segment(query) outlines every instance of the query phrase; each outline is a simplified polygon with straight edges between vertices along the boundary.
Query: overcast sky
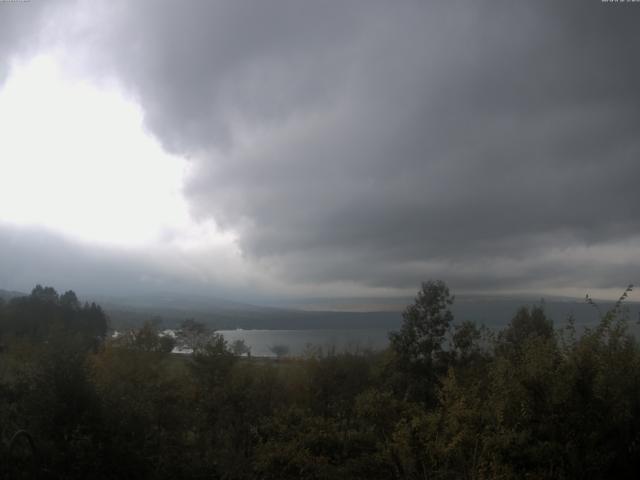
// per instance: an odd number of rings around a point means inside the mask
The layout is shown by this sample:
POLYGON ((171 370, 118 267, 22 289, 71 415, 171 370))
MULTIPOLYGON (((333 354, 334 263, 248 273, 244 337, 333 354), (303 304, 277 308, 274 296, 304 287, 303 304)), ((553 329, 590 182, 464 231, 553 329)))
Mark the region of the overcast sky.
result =
POLYGON ((443 278, 457 292, 516 292, 574 294, 617 292, 640 278, 640 4, 581 1, 298 1, 33 1, 0 3, 0 289, 27 289, 37 282, 89 293, 120 294, 129 291, 190 291, 237 298, 405 295, 414 293, 423 279, 443 278))

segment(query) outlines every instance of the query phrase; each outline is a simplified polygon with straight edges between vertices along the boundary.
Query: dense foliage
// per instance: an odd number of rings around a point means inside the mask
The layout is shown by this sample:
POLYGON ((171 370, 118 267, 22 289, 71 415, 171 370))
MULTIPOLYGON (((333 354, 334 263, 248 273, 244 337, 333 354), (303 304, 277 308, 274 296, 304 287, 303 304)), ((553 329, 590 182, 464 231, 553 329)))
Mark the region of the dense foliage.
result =
POLYGON ((5 478, 105 478, 341 479, 636 478, 640 469, 640 350, 636 339, 629 333, 622 299, 611 312, 602 313, 598 327, 578 333, 571 322, 556 330, 541 306, 522 307, 502 331, 492 332, 468 322, 455 322, 449 308, 454 300, 443 282, 425 282, 414 303, 405 310, 403 328, 390 335, 390 347, 384 352, 325 354, 311 348, 304 358, 259 359, 246 356, 246 347, 229 348, 223 338, 188 320, 175 340, 160 336, 153 322, 114 338, 106 338, 106 316, 97 305, 81 305, 72 291, 60 296, 51 288, 36 287, 30 296, 0 304, 0 477, 5 478), (193 348, 193 355, 177 355, 170 352, 176 343, 193 348))

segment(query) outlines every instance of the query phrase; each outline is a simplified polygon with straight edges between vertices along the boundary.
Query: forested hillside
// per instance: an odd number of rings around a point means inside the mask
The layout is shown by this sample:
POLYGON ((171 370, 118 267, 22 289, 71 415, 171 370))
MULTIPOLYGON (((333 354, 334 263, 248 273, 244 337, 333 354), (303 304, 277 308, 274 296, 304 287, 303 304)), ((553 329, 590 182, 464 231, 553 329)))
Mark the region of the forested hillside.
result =
POLYGON ((499 333, 470 322, 455 322, 451 309, 454 299, 444 282, 424 282, 414 302, 405 309, 401 328, 391 334, 388 351, 331 355, 310 349, 305 358, 258 359, 236 355, 222 337, 195 322, 184 324, 176 340, 160 337, 151 322, 113 338, 106 338, 107 320, 99 305, 81 304, 72 291, 59 295, 52 287, 36 287, 29 296, 0 302, 0 464, 2 478, 109 478, 342 479, 636 478, 640 468, 640 349, 637 341, 629 332, 630 320, 624 304, 631 286, 611 309, 605 311, 593 302, 591 306, 600 319, 596 327, 577 333, 574 321, 554 326, 542 306, 522 307, 499 333), (190 343, 194 355, 170 354, 175 341, 190 343))

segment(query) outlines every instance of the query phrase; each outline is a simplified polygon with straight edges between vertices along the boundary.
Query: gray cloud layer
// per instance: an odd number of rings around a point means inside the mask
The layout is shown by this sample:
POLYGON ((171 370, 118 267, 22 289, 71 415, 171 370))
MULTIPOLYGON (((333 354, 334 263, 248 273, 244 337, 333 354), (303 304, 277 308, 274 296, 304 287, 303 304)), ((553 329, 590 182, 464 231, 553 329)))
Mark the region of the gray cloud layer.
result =
POLYGON ((18 227, 0 222, 0 288, 28 292, 37 283, 54 286, 60 290, 72 289, 83 295, 108 295, 123 296, 145 294, 156 292, 177 293, 213 294, 219 297, 249 301, 263 301, 266 287, 262 278, 232 271, 237 268, 232 259, 225 258, 225 252, 214 247, 197 251, 178 251, 166 246, 127 248, 108 246, 100 246, 79 242, 40 227, 18 227))
POLYGON ((140 101, 148 126, 168 150, 187 156, 196 168, 185 190, 193 212, 199 218, 211 217, 236 233, 247 260, 283 281, 308 283, 341 281, 376 287, 412 288, 422 279, 437 276, 450 280, 455 287, 471 290, 623 285, 638 278, 640 148, 640 68, 636 59, 640 44, 640 8, 636 5, 551 1, 381 2, 371 1, 319 2, 280 1, 254 2, 232 0, 213 2, 125 2, 65 4, 58 12, 60 25, 48 29, 92 76, 113 75, 140 101), (70 17, 82 23, 74 29, 63 26, 70 17))
POLYGON ((48 14, 53 5, 42 2, 33 2, 26 5, 26 2, 5 2, 0 7, 0 82, 4 81, 8 72, 8 64, 14 56, 27 53, 37 48, 37 33, 44 25, 48 14))

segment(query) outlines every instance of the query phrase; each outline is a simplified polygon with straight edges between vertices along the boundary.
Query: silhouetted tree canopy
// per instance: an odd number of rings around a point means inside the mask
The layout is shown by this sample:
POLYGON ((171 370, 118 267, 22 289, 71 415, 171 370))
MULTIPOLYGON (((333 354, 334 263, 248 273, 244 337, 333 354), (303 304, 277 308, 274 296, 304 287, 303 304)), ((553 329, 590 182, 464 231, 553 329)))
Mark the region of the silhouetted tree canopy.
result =
POLYGON ((387 351, 336 354, 335 350, 308 349, 314 353, 305 357, 289 356, 286 361, 238 356, 241 349, 230 347, 221 335, 192 320, 183 322, 180 335, 193 340, 193 355, 173 354, 173 337, 159 330, 155 321, 104 339, 98 348, 88 348, 87 336, 106 331, 106 318, 98 305, 81 304, 72 291, 59 296, 53 288, 37 286, 31 294, 0 305, 0 478, 114 479, 119 478, 174 479, 178 478, 271 479, 508 479, 635 479, 640 469, 640 347, 630 330, 621 299, 611 311, 601 313, 599 324, 577 333, 573 320, 557 331, 541 306, 522 307, 501 331, 493 332, 462 319, 455 322, 450 307, 454 299, 444 282, 424 282, 413 304, 407 307, 401 329, 391 334, 387 351))
POLYGON ((103 339, 107 333, 108 325, 108 319, 102 308, 94 303, 81 305, 74 291, 67 291, 60 297, 54 288, 37 285, 28 296, 12 298, 4 308, 3 322, 0 326, 0 332, 4 335, 13 335, 42 340, 46 339, 56 332, 64 332, 68 334, 79 335, 88 340, 93 339, 103 339))
POLYGON ((540 337, 545 339, 549 339, 554 335, 553 324, 551 320, 546 317, 543 306, 534 306, 532 307, 521 307, 511 321, 506 329, 502 332, 500 337, 502 341, 513 346, 517 346, 522 345, 525 340, 532 337, 540 337))
POLYGON ((391 348, 396 357, 397 369, 405 374, 406 394, 428 402, 434 401, 434 388, 439 378, 447 369, 450 358, 450 353, 445 351, 447 336, 450 332, 453 315, 450 309, 454 299, 445 283, 441 281, 431 281, 423 283, 413 303, 406 308, 403 314, 404 321, 399 332, 392 332, 389 336, 391 348))

